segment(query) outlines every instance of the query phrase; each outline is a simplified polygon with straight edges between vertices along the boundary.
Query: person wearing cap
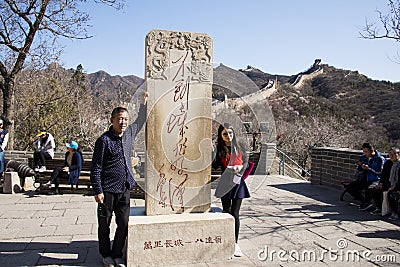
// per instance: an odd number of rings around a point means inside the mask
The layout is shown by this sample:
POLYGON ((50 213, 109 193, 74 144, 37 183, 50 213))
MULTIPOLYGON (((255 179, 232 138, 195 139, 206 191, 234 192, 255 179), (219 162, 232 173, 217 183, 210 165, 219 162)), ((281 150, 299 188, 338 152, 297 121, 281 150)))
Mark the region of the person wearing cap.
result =
POLYGON ((38 137, 38 138, 34 143, 35 146, 37 150, 35 151, 33 156, 34 158, 34 171, 39 172, 43 172, 46 170, 45 163, 47 159, 51 159, 54 158, 55 143, 54 138, 51 134, 44 130, 42 130, 37 133, 36 137, 38 137))
POLYGON ((3 121, 4 120, 0 119, 0 177, 3 177, 3 175, 5 168, 4 158, 5 156, 5 149, 7 145, 8 141, 9 135, 7 130, 3 129, 3 121))
POLYGON ((90 178, 93 189, 95 200, 98 204, 97 208, 98 230, 99 252, 103 259, 104 266, 125 266, 125 262, 122 258, 128 232, 128 226, 130 210, 130 190, 134 187, 135 183, 132 167, 133 145, 137 134, 146 121, 146 104, 148 95, 145 91, 136 120, 132 124, 128 124, 129 120, 128 109, 121 107, 117 107, 112 110, 110 119, 111 125, 109 130, 104 133, 96 140, 93 154, 90 178), (114 212, 117 226, 115 233, 113 242, 111 244, 110 235, 110 225, 112 218, 114 212))
POLYGON ((53 182, 55 185, 55 190, 48 193, 50 194, 59 194, 58 187, 59 189, 60 178, 68 179, 68 184, 72 186, 78 184, 79 177, 81 172, 83 159, 82 152, 80 151, 78 143, 75 141, 71 141, 65 144, 68 150, 65 155, 64 166, 62 167, 56 167, 53 172, 49 181, 45 185, 50 187, 53 182))

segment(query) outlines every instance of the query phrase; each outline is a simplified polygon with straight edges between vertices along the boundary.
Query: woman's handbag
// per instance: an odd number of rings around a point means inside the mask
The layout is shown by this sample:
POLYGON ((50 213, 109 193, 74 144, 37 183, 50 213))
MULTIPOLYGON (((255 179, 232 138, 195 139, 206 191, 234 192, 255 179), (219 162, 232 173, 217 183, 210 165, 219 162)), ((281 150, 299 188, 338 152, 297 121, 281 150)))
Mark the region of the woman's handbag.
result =
POLYGON ((244 180, 246 180, 250 174, 254 166, 254 162, 250 162, 249 160, 248 165, 248 166, 244 172, 243 175, 244 180))

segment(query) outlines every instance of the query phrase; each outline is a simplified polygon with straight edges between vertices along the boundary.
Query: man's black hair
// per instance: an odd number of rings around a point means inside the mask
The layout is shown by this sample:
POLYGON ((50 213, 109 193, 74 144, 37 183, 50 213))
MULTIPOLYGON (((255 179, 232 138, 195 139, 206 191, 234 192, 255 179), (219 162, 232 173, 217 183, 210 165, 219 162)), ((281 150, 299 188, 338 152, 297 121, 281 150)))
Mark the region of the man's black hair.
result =
POLYGON ((365 148, 369 150, 370 151, 374 150, 373 149, 373 147, 369 142, 368 144, 367 142, 363 144, 362 147, 363 148, 365 148))
POLYGON ((128 110, 126 108, 122 107, 118 107, 114 108, 111 114, 111 117, 113 117, 119 113, 123 112, 127 112, 128 114, 128 110))

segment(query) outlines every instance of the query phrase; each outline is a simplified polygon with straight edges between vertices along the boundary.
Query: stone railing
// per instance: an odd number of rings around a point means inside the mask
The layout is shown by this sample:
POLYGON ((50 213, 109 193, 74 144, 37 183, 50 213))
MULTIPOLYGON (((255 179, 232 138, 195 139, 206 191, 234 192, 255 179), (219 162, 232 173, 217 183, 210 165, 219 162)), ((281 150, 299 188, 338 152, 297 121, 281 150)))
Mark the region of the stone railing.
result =
POLYGON ((328 148, 315 148, 312 150, 311 161, 312 159, 311 174, 311 183, 314 184, 326 185, 332 187, 339 188, 343 188, 341 182, 346 181, 350 181, 354 179, 354 175, 356 170, 356 166, 355 164, 362 152, 361 150, 354 150, 342 148, 328 148))
MULTIPOLYGON (((15 160, 22 163, 28 163, 28 158, 32 158, 33 156, 33 151, 24 151, 10 150, 6 150, 5 153, 5 160, 15 160)), ((66 151, 59 151, 55 152, 55 158, 64 158, 65 156, 66 151)), ((83 155, 84 159, 91 159, 92 157, 92 152, 83 152, 83 155)))

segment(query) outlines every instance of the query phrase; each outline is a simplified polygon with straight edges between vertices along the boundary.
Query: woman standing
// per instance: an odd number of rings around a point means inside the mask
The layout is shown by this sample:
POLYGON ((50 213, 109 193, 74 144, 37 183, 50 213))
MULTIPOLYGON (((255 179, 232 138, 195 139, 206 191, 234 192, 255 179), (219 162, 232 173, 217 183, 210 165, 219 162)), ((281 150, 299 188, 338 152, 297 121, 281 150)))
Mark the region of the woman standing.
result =
POLYGON ((45 185, 50 187, 53 182, 55 185, 55 190, 48 194, 59 194, 58 190, 60 178, 68 179, 68 184, 72 186, 78 184, 79 177, 81 172, 83 159, 81 151, 79 149, 78 143, 74 141, 70 141, 70 142, 65 144, 68 150, 65 155, 64 167, 56 167, 53 172, 49 181, 45 185))
POLYGON ((215 196, 221 199, 223 211, 232 215, 235 220, 235 249, 234 256, 241 257, 242 253, 238 243, 238 237, 240 225, 239 212, 243 198, 249 198, 250 194, 243 177, 243 174, 248 165, 248 161, 245 149, 238 142, 233 127, 227 123, 220 125, 218 129, 217 143, 213 165, 214 170, 221 166, 222 174, 215 192, 215 196))

